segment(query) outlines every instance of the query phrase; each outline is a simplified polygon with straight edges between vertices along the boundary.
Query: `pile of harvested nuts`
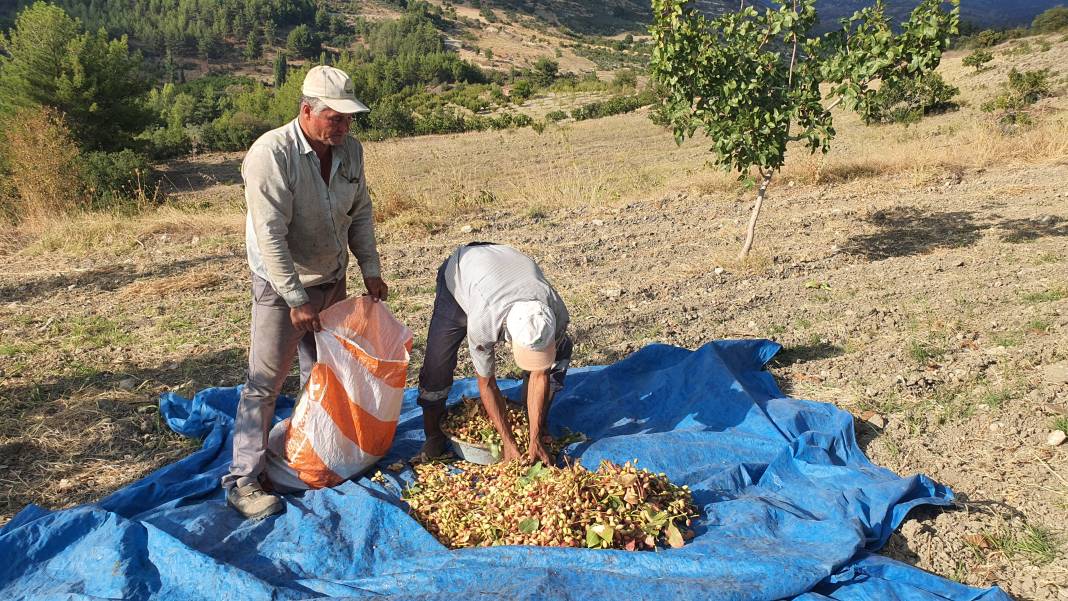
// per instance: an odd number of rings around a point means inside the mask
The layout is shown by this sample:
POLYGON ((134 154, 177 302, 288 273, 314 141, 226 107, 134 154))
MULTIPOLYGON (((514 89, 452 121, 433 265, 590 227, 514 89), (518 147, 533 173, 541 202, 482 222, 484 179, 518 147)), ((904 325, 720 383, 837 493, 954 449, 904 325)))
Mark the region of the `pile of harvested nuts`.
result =
MULTIPOLYGON (((484 446, 490 449, 500 450, 501 444, 501 437, 494 427, 479 398, 465 398, 450 408, 442 422, 442 428, 446 433, 463 442, 484 446)), ((522 448, 526 447, 529 436, 529 421, 525 408, 514 403, 505 402, 508 419, 513 435, 522 448)))
POLYGON ((652 550, 659 546, 680 547, 694 535, 690 527, 698 512, 688 488, 672 485, 664 475, 637 468, 636 461, 618 465, 604 460, 596 471, 589 471, 577 463, 561 468, 544 466, 540 462, 531 466, 516 462, 489 465, 430 463, 414 466, 419 480, 403 492, 411 514, 441 542, 449 548, 500 545, 534 545, 642 550, 652 550))

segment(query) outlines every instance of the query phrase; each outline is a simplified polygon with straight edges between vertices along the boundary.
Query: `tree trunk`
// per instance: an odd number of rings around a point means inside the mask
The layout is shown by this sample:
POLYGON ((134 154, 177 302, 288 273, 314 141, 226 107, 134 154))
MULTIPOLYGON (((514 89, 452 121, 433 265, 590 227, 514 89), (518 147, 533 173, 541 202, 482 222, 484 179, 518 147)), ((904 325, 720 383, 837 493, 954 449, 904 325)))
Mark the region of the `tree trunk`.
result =
POLYGON ((760 170, 762 178, 759 186, 757 198, 752 210, 751 216, 748 224, 745 242, 738 256, 738 261, 743 261, 747 258, 752 246, 755 236, 756 225, 768 185, 770 182, 774 171, 770 169, 767 172, 760 170))

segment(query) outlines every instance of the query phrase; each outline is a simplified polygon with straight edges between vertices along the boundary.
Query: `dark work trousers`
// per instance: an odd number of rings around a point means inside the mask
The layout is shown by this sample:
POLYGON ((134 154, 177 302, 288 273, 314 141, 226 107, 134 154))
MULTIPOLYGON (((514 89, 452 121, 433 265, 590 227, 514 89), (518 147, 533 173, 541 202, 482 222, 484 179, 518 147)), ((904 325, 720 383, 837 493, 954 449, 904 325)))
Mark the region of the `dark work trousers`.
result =
MULTIPOLYGON (((424 360, 419 376, 419 391, 418 404, 424 408, 444 405, 452 385, 459 349, 466 336, 467 328, 467 316, 447 287, 445 281, 446 260, 438 270, 434 305, 430 323, 424 360)), ((573 345, 570 337, 565 334, 557 343, 556 359, 550 370, 550 400, 563 387, 566 374, 573 352, 573 345)))
MULTIPOLYGON (((275 410, 276 399, 290 370, 294 357, 299 355, 302 387, 306 381, 317 356, 314 333, 300 334, 292 324, 289 306, 265 279, 252 275, 252 300, 251 335, 247 379, 241 394, 234 425, 233 446, 233 458, 230 471, 222 480, 224 488, 244 485, 256 481, 264 470, 268 437, 275 410)), ((342 281, 305 288, 311 303, 319 312, 345 298, 347 285, 342 281)))

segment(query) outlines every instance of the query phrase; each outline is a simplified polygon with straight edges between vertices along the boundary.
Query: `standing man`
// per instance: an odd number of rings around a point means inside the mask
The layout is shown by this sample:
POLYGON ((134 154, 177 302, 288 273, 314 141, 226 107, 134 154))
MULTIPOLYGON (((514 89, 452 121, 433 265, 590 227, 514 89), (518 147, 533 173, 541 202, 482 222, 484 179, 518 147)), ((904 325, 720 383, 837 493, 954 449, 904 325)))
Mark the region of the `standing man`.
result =
POLYGON ((240 398, 234 426, 232 465, 223 481, 228 503, 247 518, 258 519, 284 511, 282 499, 263 490, 260 481, 265 465, 267 443, 277 396, 298 352, 303 384, 316 358, 314 333, 320 331, 319 312, 346 296, 346 273, 349 250, 356 256, 368 294, 383 301, 389 292, 380 275, 380 261, 374 236, 372 207, 364 175, 363 150, 359 142, 348 135, 354 114, 370 110, 355 98, 351 79, 343 71, 327 66, 312 67, 304 80, 298 118, 263 135, 252 146, 241 165, 247 206, 246 235, 247 256, 252 275, 252 310, 248 376, 240 398))
POLYGON ((562 299, 533 260, 510 246, 477 242, 458 248, 438 270, 435 302, 429 328, 425 358, 419 377, 419 404, 422 408, 426 442, 416 460, 424 460, 444 453, 445 437, 440 425, 456 365, 459 346, 466 336, 483 406, 502 440, 502 460, 508 461, 520 458, 520 452, 511 431, 502 396, 495 379, 494 350, 497 342, 509 341, 516 366, 529 373, 525 388, 530 428, 528 460, 553 463, 540 437, 546 430, 546 418, 553 395, 562 388, 573 346, 566 332, 569 316, 562 299))

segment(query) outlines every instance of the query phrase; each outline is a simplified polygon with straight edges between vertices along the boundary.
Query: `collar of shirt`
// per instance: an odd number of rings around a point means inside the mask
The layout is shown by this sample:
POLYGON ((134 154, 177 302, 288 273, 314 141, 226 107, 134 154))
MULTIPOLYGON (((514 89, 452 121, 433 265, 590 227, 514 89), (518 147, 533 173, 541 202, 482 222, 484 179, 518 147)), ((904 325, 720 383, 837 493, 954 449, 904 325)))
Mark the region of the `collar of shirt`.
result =
MULTIPOLYGON (((310 143, 307 139, 299 123, 299 118, 292 120, 292 126, 295 130, 296 137, 301 154, 306 155, 311 154, 318 170, 320 165, 318 157, 315 153, 310 143)), ((344 145, 332 146, 331 159, 331 166, 329 180, 332 181, 342 161, 342 155, 344 152, 344 145)))

